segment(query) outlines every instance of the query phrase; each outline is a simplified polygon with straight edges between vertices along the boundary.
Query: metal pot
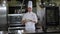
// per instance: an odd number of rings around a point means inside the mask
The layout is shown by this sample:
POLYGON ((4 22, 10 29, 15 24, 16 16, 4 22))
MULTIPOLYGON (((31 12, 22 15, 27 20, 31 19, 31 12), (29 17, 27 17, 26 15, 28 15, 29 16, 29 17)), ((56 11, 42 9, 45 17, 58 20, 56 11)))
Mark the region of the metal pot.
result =
POLYGON ((8 32, 6 31, 0 31, 0 34, 8 34, 8 32))

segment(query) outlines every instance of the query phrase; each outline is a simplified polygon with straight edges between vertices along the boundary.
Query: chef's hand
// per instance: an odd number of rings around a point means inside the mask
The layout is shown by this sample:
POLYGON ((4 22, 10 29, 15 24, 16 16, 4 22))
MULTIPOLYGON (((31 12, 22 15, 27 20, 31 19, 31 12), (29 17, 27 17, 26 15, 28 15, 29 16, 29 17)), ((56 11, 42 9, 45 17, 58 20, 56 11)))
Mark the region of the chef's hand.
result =
POLYGON ((30 20, 28 21, 35 23, 36 23, 36 21, 30 20))
POLYGON ((28 20, 22 20, 22 24, 25 24, 27 21, 28 20))
POLYGON ((31 21, 34 23, 36 23, 36 21, 31 21))

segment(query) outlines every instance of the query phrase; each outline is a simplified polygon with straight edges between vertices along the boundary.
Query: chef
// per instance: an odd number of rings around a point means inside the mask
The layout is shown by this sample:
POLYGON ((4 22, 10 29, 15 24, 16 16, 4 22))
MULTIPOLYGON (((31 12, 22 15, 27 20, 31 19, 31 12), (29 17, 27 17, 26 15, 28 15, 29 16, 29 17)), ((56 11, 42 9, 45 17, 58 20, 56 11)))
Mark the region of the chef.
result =
POLYGON ((22 19, 22 23, 25 23, 25 28, 26 32, 35 32, 35 25, 37 22, 37 18, 36 14, 32 12, 32 1, 28 1, 28 12, 25 14, 24 15, 22 19))

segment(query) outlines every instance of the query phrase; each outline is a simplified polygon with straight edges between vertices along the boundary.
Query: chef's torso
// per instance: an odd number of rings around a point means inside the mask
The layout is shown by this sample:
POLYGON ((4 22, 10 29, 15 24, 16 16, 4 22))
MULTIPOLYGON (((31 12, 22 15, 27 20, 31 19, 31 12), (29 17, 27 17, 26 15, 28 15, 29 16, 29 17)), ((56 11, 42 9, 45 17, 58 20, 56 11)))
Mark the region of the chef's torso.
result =
MULTIPOLYGON (((28 19, 33 21, 34 19, 35 21, 36 14, 32 12, 29 13, 28 11, 24 16, 25 19, 28 19)), ((28 28, 32 29, 35 29, 35 23, 30 21, 28 22, 25 23, 26 30, 27 28, 30 29, 28 28)))
MULTIPOLYGON (((29 12, 25 14, 25 18, 30 20, 34 20, 34 13, 31 12, 30 14, 29 12)), ((28 28, 30 28, 34 27, 35 29, 35 23, 31 22, 27 22, 26 24, 25 22, 25 26, 28 28), (28 26, 30 27, 27 27, 28 26)))

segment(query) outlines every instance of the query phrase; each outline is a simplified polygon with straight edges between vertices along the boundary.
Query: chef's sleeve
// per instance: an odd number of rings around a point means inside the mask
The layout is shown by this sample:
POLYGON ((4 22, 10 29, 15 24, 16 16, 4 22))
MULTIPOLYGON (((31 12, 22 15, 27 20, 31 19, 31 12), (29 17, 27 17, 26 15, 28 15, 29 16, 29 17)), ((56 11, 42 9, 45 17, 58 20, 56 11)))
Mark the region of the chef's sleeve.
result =
POLYGON ((37 15, 35 13, 34 18, 34 20, 37 24, 38 18, 37 20, 37 15))
POLYGON ((23 15, 22 20, 22 21, 25 20, 25 15, 23 15))

